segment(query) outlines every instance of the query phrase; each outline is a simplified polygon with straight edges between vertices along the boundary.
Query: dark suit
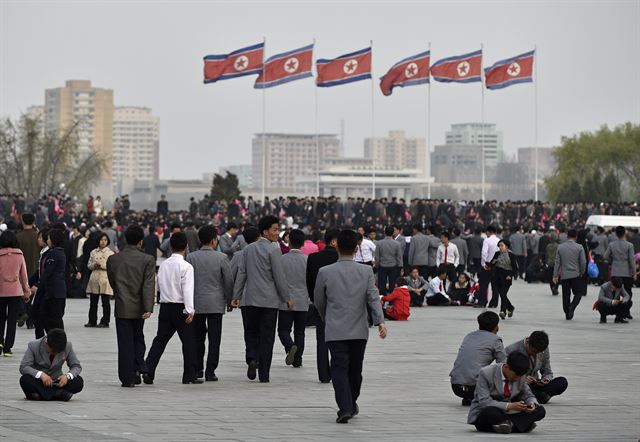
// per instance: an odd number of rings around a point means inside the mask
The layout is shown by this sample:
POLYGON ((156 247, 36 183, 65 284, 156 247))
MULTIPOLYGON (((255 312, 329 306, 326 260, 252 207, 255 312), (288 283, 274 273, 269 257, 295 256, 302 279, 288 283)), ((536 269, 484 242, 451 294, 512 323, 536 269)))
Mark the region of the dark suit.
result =
MULTIPOLYGON (((314 253, 308 256, 306 272, 306 276, 307 288, 311 302, 313 303, 314 297, 314 290, 318 272, 323 267, 335 263, 339 258, 338 253, 335 248, 328 246, 322 251, 314 253)), ((329 353, 325 342, 324 323, 320 318, 314 306, 309 313, 315 316, 316 328, 317 354, 317 365, 319 380, 324 383, 329 382, 331 378, 329 360, 329 353)))
POLYGON ((38 287, 42 292, 43 307, 42 311, 44 320, 43 324, 45 331, 55 328, 64 328, 64 324, 63 319, 65 308, 67 289, 65 272, 66 264, 65 250, 61 247, 55 247, 47 252, 42 274, 40 276, 38 287))

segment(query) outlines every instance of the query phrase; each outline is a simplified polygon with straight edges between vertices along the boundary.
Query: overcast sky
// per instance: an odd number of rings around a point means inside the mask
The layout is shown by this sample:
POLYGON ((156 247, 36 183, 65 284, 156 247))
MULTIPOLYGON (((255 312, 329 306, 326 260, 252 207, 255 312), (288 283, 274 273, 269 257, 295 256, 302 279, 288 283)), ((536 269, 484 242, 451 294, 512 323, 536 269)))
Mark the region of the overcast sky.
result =
MULTIPOLYGON (((0 116, 16 117, 29 106, 44 103, 44 89, 62 86, 67 79, 90 79, 95 86, 113 89, 115 105, 149 106, 160 119, 160 172, 162 178, 195 178, 229 164, 250 164, 252 134, 262 131, 262 92, 253 88, 254 76, 204 85, 202 81, 203 55, 224 53, 259 42, 266 36, 266 56, 316 42, 314 58, 330 58, 368 46, 373 39, 373 69, 376 80, 396 61, 422 51, 432 44, 432 60, 476 50, 484 43, 484 66, 538 47, 538 73, 539 146, 558 145, 561 136, 627 121, 640 122, 640 1, 558 1, 328 2, 242 2, 50 1, 0 1, 0 116)), ((371 80, 318 90, 320 132, 339 133, 341 117, 346 121, 346 155, 362 156, 364 138, 371 135, 371 80)), ((485 121, 495 123, 504 133, 504 148, 510 154, 534 141, 534 85, 523 84, 485 93, 485 121)), ((314 133, 314 82, 309 78, 267 90, 267 131, 314 133)), ((378 137, 393 129, 405 129, 409 136, 426 136, 427 85, 395 89, 391 97, 383 97, 375 80, 375 132, 378 137)), ((481 85, 433 83, 431 87, 431 145, 443 143, 445 130, 453 123, 480 120, 481 85)))

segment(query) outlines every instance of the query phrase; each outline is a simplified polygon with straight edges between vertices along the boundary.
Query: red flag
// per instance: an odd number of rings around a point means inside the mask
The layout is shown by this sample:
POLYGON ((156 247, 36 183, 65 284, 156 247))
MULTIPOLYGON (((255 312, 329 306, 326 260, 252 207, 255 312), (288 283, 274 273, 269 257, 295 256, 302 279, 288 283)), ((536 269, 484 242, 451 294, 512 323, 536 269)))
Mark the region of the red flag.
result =
POLYGON ((381 78, 380 87, 385 96, 391 95, 393 88, 397 86, 402 87, 427 83, 429 82, 429 73, 430 51, 427 51, 407 58, 397 63, 389 69, 389 71, 381 78))
POLYGON ((216 55, 208 55, 204 57, 204 83, 212 83, 219 80, 223 80, 260 73, 263 66, 263 57, 264 43, 260 43, 255 45, 243 48, 232 52, 228 54, 216 55))
POLYGON ((371 47, 340 56, 334 59, 320 59, 316 60, 317 75, 317 87, 330 87, 371 78, 371 62, 372 56, 371 47))
POLYGON ((511 58, 499 61, 489 68, 485 68, 485 84, 487 89, 500 89, 515 84, 533 81, 533 67, 535 51, 530 51, 511 58))
POLYGON ((481 81, 482 59, 482 50, 458 56, 449 57, 440 60, 431 66, 431 74, 434 80, 442 82, 455 82, 464 83, 481 81))
POLYGON ((279 85, 288 82, 310 77, 312 76, 313 45, 309 45, 298 49, 275 55, 265 61, 264 68, 256 80, 254 88, 267 88, 279 85))

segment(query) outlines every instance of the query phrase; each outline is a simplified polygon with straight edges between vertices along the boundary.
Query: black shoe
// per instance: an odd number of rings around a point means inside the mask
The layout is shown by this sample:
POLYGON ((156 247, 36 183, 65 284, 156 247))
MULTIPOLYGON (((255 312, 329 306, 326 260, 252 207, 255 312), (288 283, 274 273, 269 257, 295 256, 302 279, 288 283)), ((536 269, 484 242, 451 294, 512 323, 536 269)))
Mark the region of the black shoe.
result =
POLYGON ((504 311, 500 311, 499 315, 500 319, 504 320, 506 316, 506 312, 504 311))
POLYGON ((302 363, 298 363, 294 362, 293 365, 294 368, 300 368, 302 367, 302 363))
POLYGON ((32 324, 27 324, 27 329, 30 330, 34 329, 36 327, 32 324))
POLYGON ((355 402, 353 405, 352 417, 356 417, 359 413, 359 407, 355 402))
POLYGON ((270 380, 268 379, 262 379, 258 382, 263 383, 270 383, 270 380))
POLYGON ((97 327, 97 324, 89 322, 90 323, 88 323, 83 326, 89 328, 93 328, 97 327))
POLYGON ((338 416, 336 420, 336 423, 345 424, 352 418, 352 415, 348 414, 345 414, 338 416))
POLYGON ((625 319, 621 317, 617 317, 614 321, 614 323, 627 324, 628 324, 628 321, 625 319))
POLYGON ((537 394, 539 394, 538 401, 540 404, 544 404, 548 403, 551 398, 551 396, 543 392, 541 392, 537 394))
POLYGON ((248 379, 253 380, 255 380, 256 376, 257 365, 255 361, 253 361, 253 360, 249 362, 247 371, 247 375, 248 379))
POLYGON ((462 406, 470 406, 472 401, 471 399, 462 399, 462 406))
POLYGON ((287 354, 285 360, 286 365, 292 365, 294 359, 297 351, 297 346, 294 344, 291 348, 289 352, 287 354))
POLYGON ((140 385, 142 382, 142 378, 140 374, 141 373, 136 373, 134 384, 135 382, 135 385, 140 385))
POLYGON ((149 385, 153 385, 154 381, 154 378, 150 375, 146 373, 142 375, 142 379, 145 384, 149 385))
POLYGON ((327 384, 331 382, 331 380, 330 379, 326 380, 320 379, 320 383, 325 384, 327 384))
POLYGON ((59 389, 53 393, 53 398, 56 400, 68 402, 73 396, 73 394, 63 389, 59 389))
POLYGON ((629 313, 626 317, 626 319, 633 320, 633 318, 629 313))
POLYGON ((30 393, 27 397, 28 400, 38 401, 42 400, 41 396, 37 393, 30 393))
POLYGON ((123 383, 122 382, 121 387, 128 388, 134 388, 135 386, 135 384, 133 383, 123 383))
POLYGON ((204 377, 204 371, 200 370, 199 372, 198 370, 196 377, 199 378, 199 379, 204 377))
POLYGON ((537 425, 534 421, 529 428, 525 431, 527 433, 533 431, 537 426, 537 425))
POLYGON ((559 295, 559 291, 557 290, 553 290, 552 293, 553 296, 557 296, 559 295))
POLYGON ((504 421, 504 422, 497 424, 491 426, 493 430, 495 433, 504 434, 510 434, 512 431, 512 425, 511 421, 504 421))
POLYGON ((95 326, 97 328, 109 328, 109 324, 104 323, 100 323, 95 326))
POLYGON ((190 380, 183 380, 182 383, 185 384, 202 384, 205 382, 201 379, 192 379, 190 380))
POLYGON ((205 377, 205 379, 207 382, 214 381, 212 382, 218 381, 218 377, 214 374, 213 375, 209 375, 205 377))
MULTIPOLYGON (((4 350, 3 348, 4 357, 12 357, 13 355, 12 350, 10 349, 5 348, 4 350)), ((626 324, 626 321, 625 322, 626 324)))
POLYGON ((18 318, 17 322, 17 326, 19 327, 23 327, 25 323, 28 319, 29 318, 28 314, 24 313, 18 318))
POLYGON ((602 324, 606 324, 607 323, 607 319, 606 316, 601 316, 600 321, 598 321, 602 324))
POLYGON ((515 307, 513 307, 509 310, 507 310, 507 315, 510 319, 512 317, 515 309, 515 307))

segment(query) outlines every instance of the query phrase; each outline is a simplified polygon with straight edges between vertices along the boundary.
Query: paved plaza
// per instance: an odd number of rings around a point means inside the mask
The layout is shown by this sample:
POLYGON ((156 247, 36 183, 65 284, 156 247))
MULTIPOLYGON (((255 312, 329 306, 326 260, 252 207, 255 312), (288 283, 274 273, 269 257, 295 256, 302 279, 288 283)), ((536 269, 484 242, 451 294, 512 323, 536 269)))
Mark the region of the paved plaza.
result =
MULTIPOLYGON (((535 328, 549 332, 553 373, 568 377, 568 392, 546 404, 547 416, 530 436, 481 434, 466 422, 467 410, 451 392, 448 375, 463 335, 477 328, 475 317, 481 310, 469 308, 426 307, 413 310, 409 322, 389 324, 389 337, 382 342, 372 330, 365 360, 364 384, 359 416, 346 425, 335 424, 336 408, 331 385, 318 383, 315 365, 315 331, 307 328, 307 346, 301 370, 285 366, 283 346, 276 342, 270 385, 247 380, 240 314, 236 311, 224 317, 220 368, 216 371, 220 381, 197 385, 181 385, 181 354, 177 334, 169 345, 157 371, 155 385, 142 385, 132 389, 121 388, 117 376, 115 325, 113 321, 110 329, 84 329, 89 300, 68 299, 65 321, 67 332, 82 363, 85 390, 67 403, 26 401, 18 385, 18 366, 27 342, 33 338, 33 331, 19 328, 13 358, 0 358, 0 439, 8 441, 240 441, 273 440, 302 441, 321 440, 444 441, 515 439, 531 438, 538 441, 636 441, 640 434, 640 315, 636 306, 631 313, 637 318, 628 324, 598 324, 598 315, 590 310, 599 289, 591 286, 571 322, 564 320, 560 297, 552 297, 546 285, 516 282, 511 292, 516 309, 514 317, 500 322, 501 334, 506 345, 529 334, 535 328)), ((158 310, 145 326, 147 350, 155 334, 158 310)))

